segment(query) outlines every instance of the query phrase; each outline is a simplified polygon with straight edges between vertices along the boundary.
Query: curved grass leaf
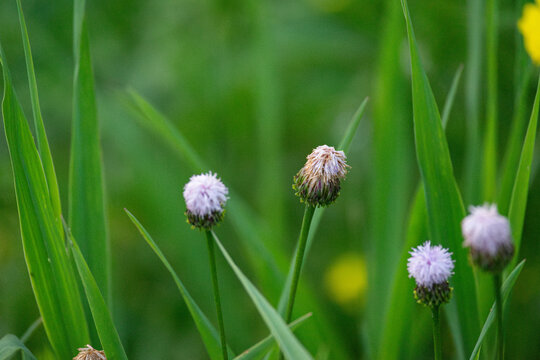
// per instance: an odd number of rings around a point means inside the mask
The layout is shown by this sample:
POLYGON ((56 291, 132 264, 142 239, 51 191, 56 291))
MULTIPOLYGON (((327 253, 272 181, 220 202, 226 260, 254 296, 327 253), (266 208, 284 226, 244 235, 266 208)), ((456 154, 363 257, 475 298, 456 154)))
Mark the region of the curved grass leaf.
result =
POLYGON ((94 321, 95 326, 105 353, 108 360, 127 360, 127 356, 123 347, 109 310, 96 281, 88 265, 85 260, 77 243, 72 235, 70 230, 65 225, 65 230, 69 240, 69 243, 79 274, 94 321))
POLYGON ((424 186, 431 240, 448 248, 454 254, 455 262, 455 274, 451 280, 455 290, 453 302, 457 311, 453 312, 453 306, 445 307, 450 318, 459 324, 459 332, 452 334, 463 341, 465 354, 472 351, 474 338, 479 330, 475 284, 472 270, 468 263, 466 250, 461 245, 462 240, 460 228, 460 223, 465 214, 461 198, 453 173, 453 168, 438 109, 426 75, 422 67, 406 0, 401 0, 407 26, 411 60, 414 125, 415 139, 418 162, 424 186))
MULTIPOLYGON (((270 335, 265 338, 254 345, 235 358, 235 360, 252 360, 257 359, 261 356, 275 344, 274 336, 270 335)), ((312 316, 311 312, 300 317, 294 321, 289 324, 290 330, 294 330, 301 325, 312 316)))
MULTIPOLYGON (((152 249, 172 276, 187 306, 204 343, 209 355, 212 360, 222 360, 222 355, 221 344, 219 335, 214 327, 193 299, 188 291, 164 255, 150 235, 140 222, 125 208, 125 211, 130 219, 137 228, 147 243, 152 249)), ((232 359, 235 356, 229 348, 229 355, 232 359)))
MULTIPOLYGON (((490 327, 493 323, 495 319, 496 314, 495 309, 495 303, 494 303, 485 322, 475 346, 470 356, 470 360, 473 360, 479 356, 480 349, 487 333, 490 327)), ((505 280, 502 286, 503 307, 505 307, 512 289, 524 265, 525 261, 526 260, 522 260, 514 269, 505 280)))
POLYGON ((5 56, 0 45, 0 55, 4 76, 4 96, 2 107, 6 137, 11 158, 24 252, 34 292, 48 338, 58 358, 67 359, 75 355, 77 347, 88 342, 88 330, 75 273, 65 247, 60 219, 56 217, 42 163, 25 117, 14 92, 5 56))
POLYGON ((286 358, 292 360, 298 360, 313 359, 307 351, 297 339, 279 314, 242 272, 234 262, 226 250, 213 231, 212 233, 213 237, 225 258, 244 287, 273 336, 276 340, 286 358))
POLYGON ((111 265, 109 243, 106 224, 104 190, 100 144, 94 85, 87 26, 84 16, 84 1, 76 0, 74 15, 74 46, 75 60, 73 110, 69 190, 69 222, 75 238, 79 241, 83 253, 107 302, 110 304, 110 271, 111 265))
POLYGON ((61 206, 57 179, 50 149, 41 113, 37 84, 32 55, 27 29, 20 0, 16 0, 23 43, 28 77, 30 88, 30 94, 34 121, 37 137, 37 144, 47 181, 48 188, 50 193, 55 216, 60 220, 61 214, 61 206))
POLYGON ((22 354, 22 360, 36 360, 36 358, 24 344, 20 339, 13 335, 9 334, 3 337, 0 341, 0 360, 9 360, 19 352, 22 354))
POLYGON ((515 253, 510 268, 514 266, 518 259, 521 242, 523 226, 526 208, 530 177, 530 173, 533 157, 539 111, 540 103, 540 77, 539 77, 535 99, 528 127, 523 146, 519 164, 514 184, 509 210, 509 216, 515 247, 515 253))

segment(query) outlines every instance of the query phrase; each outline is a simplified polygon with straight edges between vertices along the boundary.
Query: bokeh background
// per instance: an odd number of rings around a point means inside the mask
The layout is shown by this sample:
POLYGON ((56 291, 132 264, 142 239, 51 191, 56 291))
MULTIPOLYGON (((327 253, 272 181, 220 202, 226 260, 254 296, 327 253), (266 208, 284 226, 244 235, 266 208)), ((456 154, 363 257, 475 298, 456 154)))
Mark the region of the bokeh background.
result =
MULTIPOLYGON (((114 318, 130 359, 207 359, 204 347, 174 283, 125 215, 123 208, 129 208, 150 231, 204 311, 214 320, 209 270, 203 236, 185 224, 182 188, 192 174, 187 164, 155 135, 140 125, 126 103, 126 90, 133 87, 167 116, 229 187, 234 188, 267 223, 275 244, 291 257, 304 210, 291 189, 292 178, 311 149, 321 144, 337 145, 353 113, 366 95, 372 98, 348 156, 351 170, 337 202, 327 210, 301 278, 316 295, 344 348, 328 358, 370 358, 364 320, 371 315, 367 299, 369 280, 378 281, 370 260, 376 241, 374 225, 382 212, 404 218, 419 176, 414 153, 407 46, 401 13, 393 30, 398 39, 397 62, 383 65, 382 41, 397 0, 298 0, 294 1, 244 0, 97 0, 86 3, 97 91, 113 259, 114 318), (393 175, 376 157, 387 147, 399 150, 402 195, 381 205, 376 192, 381 177, 393 175), (397 96, 378 91, 383 69, 392 68, 398 81, 397 96), (393 127, 400 144, 377 142, 377 125, 393 127), (378 119, 377 110, 387 108, 400 115, 394 119, 378 119)), ((59 179, 64 209, 67 204, 73 62, 72 49, 72 3, 67 0, 48 1, 24 0, 23 4, 32 45, 43 114, 59 179)), ((0 136, 0 332, 20 335, 38 316, 22 250, 10 160, 4 136, 0 136)), ((466 1, 412 0, 410 6, 423 60, 437 100, 442 107, 456 69, 467 60, 467 5, 466 1)), ((516 286, 507 322, 507 352, 510 359, 535 358, 540 352, 540 272, 539 237, 540 183, 533 172, 521 254, 528 260, 516 286)), ((226 327, 232 348, 239 352, 265 336, 268 332, 234 275, 220 257, 219 263, 226 327)), ((514 108, 514 72, 515 24, 519 16, 512 1, 500 1, 499 76, 499 141, 502 155, 514 108)), ((10 63, 19 96, 30 114, 26 74, 15 1, 0 1, 0 38, 10 63)), ((457 177, 463 179, 466 129, 465 92, 462 83, 446 130, 457 177)), ((234 227, 226 220, 216 231, 248 276, 257 283, 234 227)), ((419 352, 402 356, 430 359, 431 345, 429 325, 410 332, 419 352)), ((309 326, 299 332, 313 354, 328 350, 309 326)), ((41 328, 28 344, 39 358, 47 358, 47 344, 41 328)), ((401 251, 405 232, 396 235, 394 251, 401 251)), ((418 322, 425 322, 425 312, 418 311, 418 322)), ((278 295, 267 292, 268 298, 275 304, 278 295)))

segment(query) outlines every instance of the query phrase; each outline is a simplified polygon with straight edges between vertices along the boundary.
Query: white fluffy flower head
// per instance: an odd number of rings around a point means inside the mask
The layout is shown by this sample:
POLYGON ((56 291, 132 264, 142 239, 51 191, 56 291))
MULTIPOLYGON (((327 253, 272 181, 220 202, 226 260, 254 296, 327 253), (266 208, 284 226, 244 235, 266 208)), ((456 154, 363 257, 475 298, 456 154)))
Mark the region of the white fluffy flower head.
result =
POLYGON ((334 202, 339 194, 340 186, 340 182, 346 175, 348 166, 346 162, 346 157, 344 151, 338 151, 333 147, 325 145, 321 145, 314 149, 307 157, 307 161, 295 177, 293 187, 296 191, 296 194, 304 201, 314 206, 325 206, 334 202))
POLYGON ((500 270, 500 268, 505 266, 513 254, 514 249, 512 239, 510 224, 507 218, 499 214, 495 204, 484 204, 483 206, 469 207, 470 214, 464 218, 461 224, 462 228, 462 232, 465 240, 463 246, 471 248, 471 254, 473 257, 473 261, 486 270, 490 271, 500 270))
POLYGON ((223 215, 223 209, 227 200, 228 189, 217 176, 211 172, 210 173, 191 176, 190 180, 184 187, 183 195, 185 200, 187 209, 186 214, 188 217, 188 222, 194 226, 199 228, 203 227, 209 229, 216 223, 220 221, 223 215))
POLYGON ((407 268, 409 273, 409 277, 414 277, 417 285, 427 288, 431 288, 435 285, 441 284, 447 282, 448 278, 453 274, 454 262, 451 258, 452 253, 451 253, 440 245, 432 246, 431 245, 430 241, 426 241, 424 244, 415 248, 410 252, 411 256, 408 260, 407 268))
POLYGON ((477 207, 471 206, 469 210, 471 214, 465 217, 462 222, 462 231, 465 239, 464 246, 473 248, 477 250, 495 257, 501 246, 504 246, 512 242, 510 226, 508 219, 498 213, 496 205, 492 204, 486 204, 477 207))

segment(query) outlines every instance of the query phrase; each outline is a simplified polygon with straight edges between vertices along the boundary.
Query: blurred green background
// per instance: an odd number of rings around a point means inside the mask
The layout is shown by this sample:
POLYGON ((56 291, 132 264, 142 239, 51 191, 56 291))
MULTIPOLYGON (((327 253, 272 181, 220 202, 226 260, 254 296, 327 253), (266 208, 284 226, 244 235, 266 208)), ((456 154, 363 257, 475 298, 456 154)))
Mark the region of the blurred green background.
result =
MULTIPOLYGON (((304 210, 291 189, 292 178, 311 149, 321 144, 337 145, 359 103, 368 95, 371 101, 348 156, 352 168, 337 202, 326 211, 301 279, 314 291, 344 346, 342 355, 352 359, 367 358, 365 323, 370 308, 365 309, 367 291, 360 291, 354 304, 336 304, 324 281, 329 268, 344 254, 355 253, 367 259, 368 278, 373 279, 369 260, 376 243, 375 232, 378 175, 387 170, 375 164, 379 149, 392 148, 395 144, 377 143, 375 106, 391 109, 402 120, 384 119, 402 141, 399 146, 401 198, 389 198, 382 211, 403 218, 419 176, 414 153, 407 46, 401 13, 398 18, 398 61, 388 65, 396 72, 398 97, 377 98, 383 60, 380 56, 386 20, 393 15, 388 6, 399 1, 307 0, 287 1, 247 0, 121 0, 113 1, 97 0, 86 3, 98 99, 113 263, 114 318, 130 359, 203 359, 208 358, 195 327, 174 283, 123 212, 128 207, 150 231, 209 318, 215 320, 204 237, 185 223, 182 188, 192 174, 188 166, 154 135, 138 124, 126 104, 126 88, 136 89, 169 118, 226 184, 237 191, 268 224, 275 244, 291 257, 304 210)), ((67 200, 73 61, 72 54, 72 3, 67 0, 47 1, 29 0, 23 2, 32 46, 43 113, 66 210, 67 200)), ((0 332, 20 335, 38 316, 22 251, 11 168, 5 137, 0 136, 0 332)), ((467 60, 467 5, 465 1, 411 1, 410 6, 423 61, 441 108, 456 69, 467 60)), ((540 351, 540 247, 537 239, 540 234, 540 184, 533 175, 521 254, 528 260, 515 288, 507 323, 507 352, 510 359, 534 358, 540 351)), ((231 346, 239 352, 268 334, 265 326, 226 263, 219 258, 226 328, 231 346)), ((513 112, 515 25, 518 15, 512 1, 501 1, 499 43, 499 144, 504 147, 513 112)), ((0 1, 0 37, 10 63, 19 97, 30 113, 26 74, 15 1, 0 1)), ((463 80, 446 130, 457 177, 463 178, 466 122, 463 80)), ((227 219, 216 231, 249 277, 257 283, 236 232, 227 219)), ((431 358, 430 328, 421 328, 422 332, 410 334, 419 344, 420 353, 403 354, 403 358, 431 358)), ((44 331, 40 329, 28 345, 42 359, 47 351, 44 331)), ((325 343, 309 342, 311 328, 302 335, 312 353, 324 352, 325 343)), ((394 251, 401 251, 405 233, 397 233, 394 251)), ((278 296, 265 292, 275 305, 278 296)))

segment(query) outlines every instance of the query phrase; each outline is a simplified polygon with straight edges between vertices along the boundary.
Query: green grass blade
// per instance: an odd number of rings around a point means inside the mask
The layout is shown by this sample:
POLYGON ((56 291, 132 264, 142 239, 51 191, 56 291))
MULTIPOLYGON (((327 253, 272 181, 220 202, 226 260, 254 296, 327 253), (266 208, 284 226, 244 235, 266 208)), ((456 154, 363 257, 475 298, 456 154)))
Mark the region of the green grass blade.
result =
MULTIPOLYGON (((252 360, 257 359, 261 356, 267 351, 275 344, 275 340, 273 336, 269 335, 245 351, 234 359, 237 360, 252 360)), ((294 330, 301 325, 312 316, 311 312, 300 317, 289 324, 290 329, 294 330)))
POLYGON ((519 164, 521 149, 526 128, 525 124, 526 120, 526 114, 528 95, 528 90, 531 79, 530 67, 528 68, 518 86, 516 103, 509 137, 508 137, 506 150, 500 173, 501 180, 497 204, 499 212, 504 215, 508 215, 510 201, 515 178, 519 164))
POLYGON ((95 94, 87 26, 84 17, 84 1, 75 1, 74 42, 78 47, 74 49, 76 62, 75 66, 71 150, 69 192, 69 223, 75 237, 78 241, 105 299, 110 305, 110 279, 111 267, 110 248, 106 222, 103 175, 95 94))
MULTIPOLYGON (((212 360, 218 360, 222 359, 222 355, 220 339, 218 333, 194 300, 164 255, 150 235, 140 222, 126 209, 125 211, 130 219, 137 228, 147 243, 152 249, 170 273, 178 288, 187 306, 205 345, 209 355, 212 360)), ((229 355, 232 359, 235 356, 229 348, 229 355)))
POLYGON ((482 170, 482 180, 483 200, 491 202, 495 201, 497 178, 497 119, 498 109, 497 90, 498 84, 497 69, 498 27, 498 0, 487 0, 486 5, 486 30, 487 60, 487 92, 486 129, 484 134, 482 170))
POLYGON ((441 121, 444 130, 446 128, 454 102, 457 91, 460 81, 463 70, 463 65, 460 65, 456 71, 453 78, 451 86, 446 98, 441 117, 441 121))
POLYGON ((0 360, 7 360, 11 359, 20 351, 22 355, 22 360, 36 360, 36 358, 24 344, 20 339, 13 335, 9 334, 3 337, 0 341, 0 360))
POLYGON ((368 279, 369 289, 367 293, 365 343, 367 356, 371 358, 376 358, 382 331, 383 322, 379 320, 388 305, 391 280, 397 266, 403 239, 403 227, 405 222, 412 176, 413 155, 410 136, 409 137, 410 126, 406 97, 402 94, 407 91, 407 84, 399 65, 401 60, 401 51, 404 34, 403 19, 399 2, 392 0, 386 0, 385 4, 384 19, 382 23, 380 50, 378 56, 372 121, 373 135, 372 175, 370 176, 369 217, 369 236, 368 279))
POLYGON ((28 78, 30 86, 30 95, 38 148, 45 173, 55 215, 60 219, 61 215, 61 206, 57 179, 50 149, 42 117, 39 100, 37 84, 32 55, 28 34, 21 3, 20 0, 16 0, 18 11, 25 56, 28 78))
MULTIPOLYGON (((409 330, 409 324, 415 304, 413 301, 402 301, 411 295, 411 281, 408 277, 406 266, 410 249, 417 246, 423 242, 427 231, 427 227, 426 220, 427 216, 423 186, 420 182, 416 189, 412 204, 408 213, 409 217, 407 225, 406 240, 400 256, 399 263, 392 279, 390 291, 390 300, 389 304, 382 327, 382 335, 380 344, 377 354, 377 359, 398 359, 402 349, 398 346, 394 344, 407 344, 406 336, 409 330)), ((455 74, 451 86, 445 101, 442 122, 443 128, 446 128, 462 73, 464 67, 460 65, 455 74)))
POLYGON ((198 173, 209 170, 209 166, 202 160, 198 154, 187 141, 183 134, 178 131, 174 125, 133 89, 129 89, 127 93, 128 95, 128 105, 142 125, 161 137, 171 146, 175 149, 177 153, 182 155, 193 171, 198 173))
MULTIPOLYGON (((514 269, 505 280, 502 286, 503 307, 506 306, 509 296, 514 285, 524 265, 525 261, 526 260, 522 260, 514 269)), ((495 319, 495 305, 494 303, 485 322, 479 336, 475 346, 470 356, 470 360, 473 360, 478 357, 482 344, 487 333, 490 327, 493 323, 495 319)))
POLYGON ((68 237, 71 249, 88 302, 94 321, 95 326, 105 353, 108 359, 113 360, 127 360, 127 356, 123 347, 109 310, 96 281, 88 265, 83 256, 79 247, 67 226, 65 226, 65 230, 68 237))
POLYGON ((454 300, 457 306, 457 313, 450 312, 450 316, 457 317, 460 327, 460 334, 453 334, 462 339, 465 349, 465 353, 472 351, 474 338, 479 330, 475 285, 473 273, 467 258, 467 252, 462 246, 460 223, 465 214, 460 194, 453 174, 453 170, 448 147, 443 130, 437 106, 427 78, 422 67, 408 9, 406 0, 401 0, 407 25, 411 59, 415 141, 419 166, 424 186, 431 240, 437 244, 441 244, 450 249, 455 260, 455 273, 451 281, 455 290, 454 300))
POLYGON ((88 330, 75 273, 65 248, 61 222, 55 215, 42 163, 28 125, 14 91, 5 56, 0 45, 0 55, 4 76, 4 96, 2 107, 6 137, 11 157, 23 245, 25 257, 38 307, 43 318, 45 330, 53 348, 59 358, 71 358, 75 353, 77 347, 88 342, 88 330))
POLYGON ((285 323, 280 315, 270 304, 264 297, 242 272, 234 262, 213 231, 212 233, 213 237, 225 258, 244 287, 273 336, 279 345, 283 353, 287 359, 295 360, 312 359, 311 355, 307 351, 297 339, 289 328, 285 323))
POLYGON ((482 64, 483 52, 483 35, 484 31, 483 26, 484 13, 483 0, 467 0, 467 55, 465 89, 466 131, 465 177, 465 186, 464 195, 467 203, 478 204, 481 200, 481 174, 478 170, 481 166, 481 145, 479 128, 482 75, 483 68, 482 64))
POLYGON ((530 171, 533 157, 540 103, 540 77, 539 77, 535 99, 528 127, 524 142, 520 160, 513 188, 512 196, 509 209, 509 216, 515 248, 515 254, 510 266, 511 269, 516 263, 519 257, 519 253, 522 237, 523 226, 525 215, 530 178, 530 171))

